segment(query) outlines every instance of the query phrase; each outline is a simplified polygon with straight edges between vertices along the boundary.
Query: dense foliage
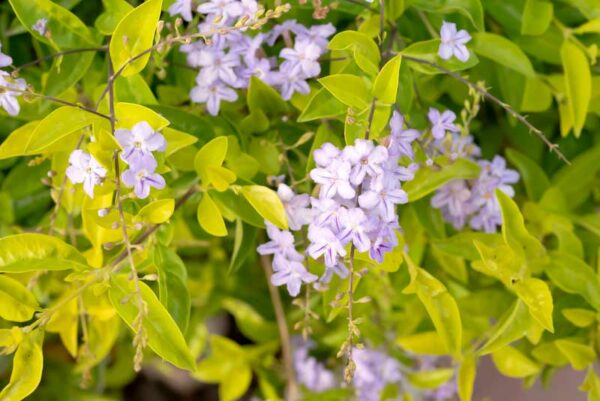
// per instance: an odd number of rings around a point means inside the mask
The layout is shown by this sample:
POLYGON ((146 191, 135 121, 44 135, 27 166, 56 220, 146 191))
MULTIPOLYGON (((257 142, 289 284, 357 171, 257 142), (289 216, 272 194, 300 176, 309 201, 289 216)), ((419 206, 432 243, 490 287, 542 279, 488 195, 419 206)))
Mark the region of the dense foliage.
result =
POLYGON ((600 80, 597 57, 600 34, 600 5, 594 0, 295 0, 288 3, 276 0, 10 0, 0 3, 0 382, 0 400, 118 400, 139 371, 157 376, 177 393, 177 383, 215 383, 220 399, 309 400, 471 400, 479 359, 489 354, 500 373, 528 384, 551 381, 553 373, 567 365, 588 372, 580 388, 592 400, 600 400, 600 377, 593 366, 600 348, 600 80))

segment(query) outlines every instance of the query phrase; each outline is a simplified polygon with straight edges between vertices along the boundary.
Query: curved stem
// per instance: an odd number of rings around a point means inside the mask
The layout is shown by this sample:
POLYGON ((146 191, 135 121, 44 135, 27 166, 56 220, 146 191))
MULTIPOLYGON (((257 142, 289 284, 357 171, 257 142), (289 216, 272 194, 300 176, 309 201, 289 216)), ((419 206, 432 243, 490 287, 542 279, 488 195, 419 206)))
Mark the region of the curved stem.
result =
POLYGON ((557 144, 552 143, 543 133, 543 132, 534 126, 522 115, 516 111, 509 105, 505 103, 476 84, 464 78, 459 74, 428 60, 406 55, 402 55, 403 58, 407 60, 430 66, 459 81, 479 93, 487 99, 498 105, 525 126, 547 145, 550 151, 555 153, 557 157, 567 164, 570 164, 570 162, 559 149, 557 144))
POLYGON ((51 54, 23 64, 19 66, 14 68, 13 73, 17 73, 24 69, 41 63, 45 61, 67 55, 88 52, 94 52, 107 51, 109 46, 102 46, 104 47, 86 48, 82 48, 66 50, 51 54))
POLYGON ((285 401, 297 401, 299 396, 297 383, 293 366, 293 359, 289 332, 281 298, 279 291, 273 285, 270 280, 273 273, 270 260, 267 255, 261 255, 260 259, 261 265, 265 273, 268 287, 273 305, 276 317, 280 339, 285 373, 286 377, 286 392, 285 401))

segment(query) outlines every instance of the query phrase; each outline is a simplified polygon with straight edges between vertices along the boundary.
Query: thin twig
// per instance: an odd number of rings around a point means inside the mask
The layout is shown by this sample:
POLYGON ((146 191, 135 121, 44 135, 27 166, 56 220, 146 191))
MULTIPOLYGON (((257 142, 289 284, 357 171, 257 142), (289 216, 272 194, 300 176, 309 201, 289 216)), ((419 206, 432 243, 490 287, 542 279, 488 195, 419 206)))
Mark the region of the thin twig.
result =
POLYGON ((522 115, 516 111, 510 106, 491 94, 486 90, 464 78, 459 74, 428 60, 406 55, 401 56, 406 60, 407 60, 430 66, 457 80, 476 91, 489 100, 498 105, 524 125, 548 146, 549 150, 557 155, 557 157, 570 166, 570 162, 559 149, 558 145, 551 142, 543 133, 543 132, 534 126, 522 115))
POLYGON ((104 47, 87 48, 83 48, 73 49, 57 52, 37 59, 23 64, 13 69, 12 74, 18 73, 22 70, 31 66, 39 64, 42 62, 63 56, 73 54, 88 52, 94 52, 107 51, 109 46, 102 46, 104 47))
POLYGON ((286 378, 286 401, 297 401, 299 396, 298 391, 298 387, 295 376, 293 365, 290 337, 282 302, 279 292, 273 285, 270 280, 273 273, 270 260, 267 255, 261 255, 260 259, 261 265, 265 273, 268 287, 275 312, 281 344, 282 356, 286 378))

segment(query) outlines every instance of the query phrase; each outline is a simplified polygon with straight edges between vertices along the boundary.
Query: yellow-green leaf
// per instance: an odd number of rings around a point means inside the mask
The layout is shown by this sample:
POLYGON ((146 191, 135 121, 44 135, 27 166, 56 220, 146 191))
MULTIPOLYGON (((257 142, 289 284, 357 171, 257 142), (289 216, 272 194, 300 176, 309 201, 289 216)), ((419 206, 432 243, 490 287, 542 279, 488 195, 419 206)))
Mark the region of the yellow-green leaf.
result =
POLYGON ((471 401, 472 397, 476 374, 477 360, 475 356, 469 355, 464 358, 461 363, 457 373, 457 391, 460 397, 460 401, 471 401))
POLYGON ((554 331, 552 314, 553 310, 553 302, 551 293, 547 283, 542 280, 535 278, 526 278, 515 283, 513 288, 519 297, 528 307, 531 315, 536 320, 547 330, 551 332, 554 331))
POLYGON ((396 343, 402 348, 412 353, 422 355, 445 355, 447 352, 446 346, 437 332, 433 331, 418 333, 396 339, 396 343))
MULTIPOLYGON (((176 323, 151 289, 145 283, 140 282, 141 297, 146 304, 148 313, 143 320, 143 327, 148 339, 148 345, 158 355, 179 368, 194 371, 196 364, 194 358, 187 345, 184 337, 176 323)), ((110 280, 109 297, 121 318, 133 329, 133 323, 139 313, 136 301, 135 288, 133 281, 128 280, 125 275, 111 275, 110 280)))
POLYGON ((541 35, 548 29, 553 17, 553 5, 550 1, 536 0, 526 0, 523 12, 523 16, 521 24, 521 34, 526 35, 541 35))
POLYGON ((101 14, 98 17, 95 21, 94 25, 103 35, 111 35, 122 18, 130 12, 134 8, 125 0, 102 0, 105 11, 101 14))
POLYGON ((402 57, 400 53, 387 62, 382 68, 375 80, 372 92, 373 96, 377 98, 378 101, 385 103, 391 104, 395 103, 399 84, 399 75, 402 57))
POLYGON ((180 150, 197 142, 198 139, 194 136, 178 130, 171 128, 165 128, 162 132, 163 135, 167 144, 165 154, 168 157, 180 150))
POLYGON ((0 145, 0 160, 18 156, 26 155, 28 154, 27 147, 33 133, 41 121, 33 121, 28 123, 27 123, 13 131, 0 145))
POLYGON ((514 70, 528 77, 532 78, 536 75, 532 65, 527 55, 515 43, 504 37, 496 34, 485 32, 479 32, 474 34, 474 41, 473 45, 475 52, 481 56, 488 58, 506 67, 514 70))
POLYGON ((337 74, 324 77, 319 79, 318 82, 336 98, 345 105, 353 107, 360 111, 364 110, 368 107, 371 96, 370 97, 369 89, 365 80, 358 76, 350 74, 337 74))
POLYGON ((203 146, 196 154, 194 161, 194 165, 197 172, 200 176, 203 183, 206 187, 210 183, 219 191, 225 191, 236 179, 235 173, 221 166, 227 154, 228 146, 228 140, 226 136, 220 136, 215 138, 203 146))
POLYGON ((565 77, 567 99, 573 120, 573 128, 576 137, 579 137, 585 122, 591 97, 591 91, 592 85, 590 68, 588 60, 584 52, 576 45, 565 39, 561 48, 561 56, 565 77))
POLYGON ((492 353, 492 359, 499 372, 508 377, 521 378, 537 374, 541 368, 540 366, 518 350, 510 346, 506 346, 492 353))
POLYGON ((590 346, 571 339, 561 339, 554 342, 561 352, 569 361, 573 368, 580 370, 584 369, 596 360, 596 356, 594 349, 590 346))
POLYGON ((19 234, 0 238, 0 272, 19 273, 46 270, 65 270, 73 268, 78 269, 83 269, 87 268, 86 262, 83 256, 78 250, 59 239, 48 235, 29 233, 24 234, 19 234))
POLYGON ((175 203, 174 199, 161 199, 152 202, 141 208, 136 217, 136 220, 153 224, 159 224, 163 223, 169 219, 172 215, 174 211, 175 203))
POLYGON ((587 309, 575 308, 566 308, 561 310, 561 312, 565 318, 578 327, 585 327, 589 326, 596 321, 596 312, 587 309))
POLYGON ((425 389, 433 389, 438 387, 450 380, 454 374, 454 369, 450 368, 442 368, 433 370, 421 371, 413 372, 408 374, 408 379, 411 384, 418 388, 425 389))
POLYGON ((117 120, 116 127, 130 129, 136 124, 141 121, 146 121, 154 130, 159 131, 169 125, 169 121, 161 115, 149 108, 135 103, 120 102, 115 105, 115 113, 117 120))
POLYGON ((0 393, 0 400, 5 401, 21 401, 35 391, 41 381, 43 366, 43 355, 41 345, 43 341, 43 333, 36 331, 27 336, 19 345, 14 356, 13 367, 9 383, 0 393))
POLYGON ((287 218, 283 204, 276 193, 267 187, 254 185, 240 187, 240 191, 242 194, 259 214, 265 219, 276 226, 282 229, 287 229, 288 225, 287 218))
POLYGON ((38 302, 30 291, 22 284, 18 281, 5 275, 0 275, 0 317, 7 320, 17 322, 22 322, 30 320, 35 312, 39 307, 38 302))
POLYGON ((122 75, 127 77, 135 74, 141 71, 146 65, 150 56, 150 52, 140 57, 134 61, 128 64, 128 61, 152 47, 161 11, 162 4, 162 0, 148 0, 129 12, 119 23, 115 29, 110 44, 110 55, 113 65, 114 70, 117 71, 126 66, 123 71, 122 75))
POLYGON ((201 201, 198 206, 197 213, 197 218, 200 225, 205 231, 214 236, 227 236, 227 230, 221 213, 218 207, 208 193, 204 193, 201 201))

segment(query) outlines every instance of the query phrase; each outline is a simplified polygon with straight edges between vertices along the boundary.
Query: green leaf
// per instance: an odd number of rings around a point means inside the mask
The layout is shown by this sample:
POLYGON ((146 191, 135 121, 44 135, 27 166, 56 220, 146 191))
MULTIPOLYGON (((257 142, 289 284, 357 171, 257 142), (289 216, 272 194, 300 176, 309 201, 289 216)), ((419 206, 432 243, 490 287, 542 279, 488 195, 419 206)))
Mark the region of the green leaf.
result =
POLYGON ((565 318, 578 327, 588 327, 596 321, 596 312, 585 309, 577 308, 566 308, 561 310, 561 312, 565 318))
POLYGON ((420 355, 445 355, 447 352, 446 346, 437 332, 433 331, 429 331, 427 332, 418 333, 407 336, 400 337, 395 341, 400 347, 409 352, 420 355))
POLYGON ((369 89, 365 80, 358 76, 350 74, 337 74, 318 79, 319 83, 341 102, 348 106, 353 107, 361 111, 368 107, 370 98, 369 89))
POLYGON ((388 61, 381 69, 374 82, 372 93, 380 102, 391 104, 395 103, 397 95, 399 83, 399 74, 401 65, 402 55, 398 54, 388 61))
POLYGON ((210 183, 219 191, 223 191, 227 189, 231 183, 235 181, 236 177, 234 173, 222 166, 226 156, 228 147, 228 140, 226 136, 220 136, 215 138, 203 146, 196 154, 194 161, 194 165, 197 172, 200 176, 203 183, 206 187, 210 183))
POLYGON ((162 133, 164 137, 167 144, 165 152, 165 156, 169 157, 180 150, 193 144, 199 140, 194 136, 181 131, 168 127, 163 129, 162 133))
POLYGON ((381 58, 378 46, 373 40, 365 34, 357 31, 346 30, 335 35, 328 44, 328 49, 336 51, 340 51, 345 50, 350 52, 359 68, 371 76, 376 76, 379 71, 378 66, 381 58))
POLYGON ((476 53, 482 56, 490 59, 499 64, 516 71, 528 77, 535 78, 535 72, 530 61, 523 51, 519 47, 509 40, 502 36, 496 34, 484 32, 474 33, 474 42, 473 47, 476 53))
POLYGON ((573 31, 577 34, 596 33, 600 33, 600 18, 595 18, 581 25, 575 29, 573 31))
POLYGON ((71 88, 85 76, 89 69, 95 56, 95 52, 89 51, 76 54, 69 54, 55 60, 52 67, 47 76, 43 93, 49 96, 57 96, 71 88))
POLYGON ((587 373, 584 381, 578 390, 585 391, 588 393, 588 401, 596 401, 600 400, 600 378, 596 375, 594 366, 590 366, 587 373))
MULTIPOLYGON (((148 339, 148 345, 158 355, 179 368, 194 371, 196 366, 195 360, 191 353, 179 328, 169 313, 160 302, 152 290, 145 283, 139 282, 141 295, 147 307, 147 314, 143 320, 143 327, 148 339)), ((110 280, 109 296, 112 303, 121 318, 133 329, 133 323, 139 313, 136 302, 135 285, 123 275, 111 275, 110 280)))
POLYGON ((153 224, 160 224, 166 222, 172 215, 174 211, 175 203, 174 199, 161 199, 152 202, 144 206, 138 213, 136 217, 137 220, 153 224))
POLYGON ((152 47, 161 11, 162 0, 148 0, 126 14, 116 27, 110 42, 110 55, 114 70, 117 71, 124 67, 122 75, 126 77, 137 73, 144 69, 150 57, 150 53, 144 55, 129 64, 129 60, 152 47))
POLYGON ((414 386, 421 389, 434 389, 449 381, 453 377, 454 373, 454 368, 442 368, 438 369, 424 371, 420 371, 408 373, 407 377, 410 383, 414 386))
POLYGON ((255 250, 256 228, 253 226, 243 223, 241 219, 237 219, 236 224, 235 236, 233 253, 231 257, 229 268, 229 272, 236 272, 251 253, 255 250))
POLYGON ((554 284, 564 291, 573 294, 579 294, 593 307, 600 312, 600 279, 593 269, 582 260, 571 255, 557 252, 550 253, 550 262, 544 269, 554 284))
POLYGON ((458 359, 460 357, 462 345, 462 326, 460 314, 456 301, 443 284, 425 270, 417 267, 407 254, 405 255, 411 278, 410 284, 405 288, 404 293, 416 293, 419 298, 425 307, 438 333, 442 339, 448 352, 458 359))
POLYGON ((222 305, 224 309, 233 315, 240 330, 246 337, 258 343, 276 340, 279 338, 279 333, 275 322, 268 321, 256 311, 253 307, 246 303, 233 298, 227 298, 223 300, 222 305))
POLYGON ((543 79, 535 77, 537 78, 526 78, 525 82, 525 86, 520 107, 519 110, 523 112, 540 112, 548 110, 551 106, 553 101, 552 92, 547 83, 543 79))
POLYGON ((262 112, 268 116, 273 117, 288 112, 288 107, 286 102, 282 99, 280 94, 272 87, 268 85, 255 76, 252 76, 249 83, 247 97, 248 107, 251 113, 258 112, 262 112))
POLYGON ((347 107, 342 103, 327 90, 323 88, 315 92, 298 118, 297 122, 303 122, 312 121, 318 119, 335 117, 344 113, 347 111, 347 107))
POLYGON ((560 339, 555 341, 556 345, 561 352, 569 361, 573 368, 579 370, 583 370, 596 360, 596 355, 594 350, 591 346, 580 343, 577 339, 573 340, 569 339, 560 339))
POLYGON ((6 320, 17 322, 24 322, 30 320, 35 312, 39 307, 37 301, 31 292, 22 284, 18 281, 5 275, 0 275, 0 303, 2 307, 0 310, 0 317, 6 320))
POLYGON ((453 256, 463 257, 468 260, 478 260, 482 258, 474 243, 475 240, 489 247, 494 248, 503 244, 503 240, 500 234, 496 234, 473 232, 461 232, 451 237, 443 239, 436 239, 431 243, 439 250, 453 256))
POLYGON ((126 77, 120 76, 116 79, 114 84, 115 96, 116 99, 121 102, 129 102, 150 105, 158 103, 150 87, 144 78, 139 73, 126 77))
POLYGON ((207 192, 203 194, 202 199, 198 206, 197 213, 197 218, 200 225, 207 233, 216 236, 227 236, 228 233, 221 212, 218 207, 207 192))
POLYGON ((600 163, 597 162, 600 158, 600 146, 596 146, 577 156, 570 165, 565 166, 554 175, 552 179, 553 186, 559 188, 565 198, 566 203, 570 209, 575 209, 587 200, 590 195, 595 184, 596 176, 600 170, 600 163))
POLYGON ((86 260, 78 250, 59 239, 48 235, 29 233, 24 234, 18 234, 0 238, 0 272, 17 273, 51 270, 87 269, 86 260))
POLYGON ((262 218, 249 202, 243 197, 231 191, 220 192, 216 191, 210 191, 211 196, 219 206, 219 207, 224 209, 231 214, 238 216, 240 218, 245 222, 255 227, 261 228, 265 228, 263 216, 262 218))
POLYGON ((560 367, 567 365, 568 361, 561 352, 556 345, 554 341, 540 344, 531 350, 531 354, 535 359, 543 363, 551 366, 560 367))
POLYGON ((476 374, 477 364, 477 360, 475 356, 469 355, 463 359, 458 370, 457 375, 457 391, 460 397, 460 401, 471 401, 472 397, 476 374))
POLYGON ((546 254, 545 248, 538 240, 529 233, 525 226, 523 217, 516 203, 510 197, 500 190, 496 190, 496 196, 500 205, 503 223, 502 226, 502 234, 505 241, 518 255, 526 257, 528 262, 532 262, 546 254))
POLYGON ((288 225, 287 218, 283 204, 277 194, 272 190, 266 187, 257 185, 240 186, 240 192, 246 199, 262 217, 281 229, 287 229, 288 225))
POLYGON ((32 36, 54 48, 60 50, 90 47, 95 46, 99 43, 87 27, 76 15, 52 1, 48 0, 8 0, 15 13, 25 28, 29 31, 32 36), (46 17, 47 23, 48 36, 42 36, 32 28, 38 20, 46 17))
POLYGON ((479 63, 477 55, 471 52, 469 59, 465 63, 453 57, 448 60, 441 59, 438 54, 440 43, 440 39, 430 39, 432 40, 420 41, 412 44, 403 49, 401 54, 405 56, 405 60, 410 62, 409 65, 412 69, 425 74, 443 74, 444 72, 439 69, 417 61, 412 60, 408 57, 413 57, 417 59, 425 60, 438 65, 450 71, 461 71, 471 68, 479 63))
POLYGON ((42 349, 43 333, 36 331, 24 337, 26 338, 20 343, 14 356, 12 371, 8 385, 0 392, 0 400, 5 401, 20 401, 33 393, 38 386, 41 380, 43 367, 43 354, 42 349))
POLYGON ((115 105, 115 112, 117 119, 116 127, 130 129, 136 124, 141 121, 146 121, 154 130, 159 131, 168 126, 170 122, 160 114, 152 109, 138 104, 125 102, 120 102, 115 105))
POLYGON ((422 168, 417 171, 413 180, 403 185, 403 189, 407 192, 408 196, 409 202, 413 202, 428 195, 449 181, 455 179, 470 179, 478 177, 480 169, 477 164, 469 160, 461 159, 451 162, 445 157, 438 157, 434 161, 442 167, 435 166, 428 168, 422 168))
POLYGON ((591 75, 589 63, 584 51, 568 40, 565 40, 561 48, 561 57, 565 76, 566 92, 568 104, 573 121, 573 129, 576 137, 579 137, 583 128, 588 110, 591 97, 591 75))
POLYGON ((27 145, 31 138, 33 133, 40 122, 38 121, 33 121, 28 123, 27 123, 16 129, 0 144, 0 160, 6 159, 23 155, 27 155, 27 145))
POLYGON ((529 199, 533 201, 539 201, 544 193, 550 187, 550 182, 545 172, 537 163, 527 156, 513 149, 506 149, 506 156, 511 163, 516 166, 519 171, 529 199))
POLYGON ((481 31, 484 30, 484 11, 482 6, 480 0, 406 0, 406 7, 411 6, 416 7, 424 11, 429 12, 447 13, 458 12, 468 18, 472 22, 476 29, 481 31))
POLYGON ((521 378, 537 374, 541 369, 539 365, 515 348, 507 346, 496 351, 492 355, 492 359, 499 372, 508 377, 521 378))
POLYGON ((105 11, 101 14, 98 17, 95 21, 94 26, 104 35, 112 35, 119 22, 134 8, 125 0, 102 0, 105 11))
POLYGON ((553 14, 553 5, 550 1, 536 0, 526 0, 524 8, 521 29, 521 35, 541 35, 546 31, 552 22, 553 14))
POLYGON ((552 314, 553 310, 553 300, 548 285, 542 280, 535 278, 526 278, 514 284, 513 288, 521 300, 528 306, 530 314, 547 330, 554 333, 552 314))
POLYGON ((156 245, 153 249, 153 261, 157 268, 159 278, 158 282, 159 292, 159 299, 176 322, 182 333, 185 333, 187 329, 191 311, 191 299, 187 285, 187 269, 180 257, 172 250, 161 245, 156 245))
POLYGON ((478 351, 478 355, 485 355, 493 352, 525 336, 531 325, 532 319, 527 307, 525 303, 518 298, 509 310, 506 311, 496 324, 488 340, 478 351))

